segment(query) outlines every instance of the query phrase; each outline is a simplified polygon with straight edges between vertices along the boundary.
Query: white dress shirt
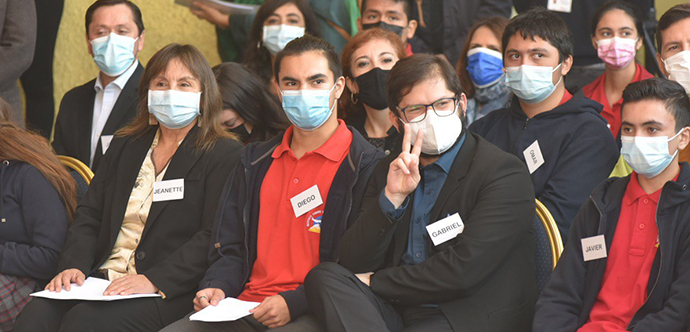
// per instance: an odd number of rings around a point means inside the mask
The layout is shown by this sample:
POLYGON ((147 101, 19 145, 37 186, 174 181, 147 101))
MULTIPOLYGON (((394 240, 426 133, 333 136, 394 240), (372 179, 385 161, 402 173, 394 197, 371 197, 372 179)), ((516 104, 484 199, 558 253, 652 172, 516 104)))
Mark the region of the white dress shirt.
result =
MULTIPOLYGON (((103 129, 122 90, 135 71, 138 66, 138 60, 135 60, 133 64, 122 74, 104 88, 99 74, 96 80, 95 87, 96 93, 92 118, 92 126, 90 148, 90 158, 89 167, 92 167, 94 158, 103 129)), ((106 147, 104 145, 101 150, 105 152, 106 147)))

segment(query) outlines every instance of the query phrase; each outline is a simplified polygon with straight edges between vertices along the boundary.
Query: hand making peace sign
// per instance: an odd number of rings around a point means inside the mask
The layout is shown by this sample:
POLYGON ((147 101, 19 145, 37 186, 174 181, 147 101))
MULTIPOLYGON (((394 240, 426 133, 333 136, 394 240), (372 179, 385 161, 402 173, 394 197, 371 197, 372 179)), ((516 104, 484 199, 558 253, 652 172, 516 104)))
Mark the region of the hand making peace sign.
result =
POLYGON ((397 208, 402 204, 407 196, 414 191, 419 183, 421 178, 419 170, 419 160, 423 139, 423 132, 420 130, 411 151, 411 134, 410 125, 406 123, 404 126, 404 133, 401 153, 390 165, 387 177, 387 184, 385 188, 385 195, 393 205, 397 208))

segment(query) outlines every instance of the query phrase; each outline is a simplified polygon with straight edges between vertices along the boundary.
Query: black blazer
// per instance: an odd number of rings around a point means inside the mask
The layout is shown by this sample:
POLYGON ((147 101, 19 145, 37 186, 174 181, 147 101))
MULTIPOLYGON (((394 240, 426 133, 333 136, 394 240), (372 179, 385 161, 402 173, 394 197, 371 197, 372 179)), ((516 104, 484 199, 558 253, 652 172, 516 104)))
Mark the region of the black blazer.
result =
MULTIPOLYGON (((89 165, 90 157, 91 135, 94 105, 96 93, 95 88, 96 78, 85 84, 74 88, 65 94, 60 104, 55 126, 54 138, 52 145, 57 155, 71 156, 89 165)), ((112 135, 135 117, 138 103, 138 96, 137 91, 144 69, 139 63, 137 68, 125 85, 118 98, 102 131, 102 135, 112 135)), ((100 139, 99 140, 91 169, 96 170, 99 165, 103 155, 100 139)))
POLYGON ((411 207, 407 209, 400 221, 396 222, 388 218, 379 205, 379 196, 385 187, 389 163, 398 156, 389 156, 380 162, 373 174, 363 201, 363 211, 358 219, 345 234, 340 244, 340 263, 355 273, 371 271, 375 272, 371 279, 371 288, 374 293, 395 305, 416 306, 423 304, 438 304, 455 331, 530 332, 537 294, 535 275, 535 241, 533 223, 535 212, 534 194, 527 168, 516 157, 502 151, 477 135, 469 133, 453 164, 430 215, 432 223, 458 212, 465 225, 464 231, 455 238, 435 247, 426 236, 428 259, 418 265, 404 265, 402 256, 407 248, 411 207))
MULTIPOLYGON (((163 180, 184 178, 184 200, 153 202, 135 255, 137 272, 144 275, 166 295, 166 299, 157 301, 162 320, 171 322, 181 317, 169 317, 172 312, 181 312, 179 306, 188 306, 187 312, 192 310, 192 297, 208 266, 207 259, 211 229, 219 197, 229 174, 239 160, 241 144, 232 140, 218 140, 213 148, 204 152, 196 150, 195 145, 199 129, 195 126, 186 137, 172 158, 163 180)), ((82 199, 77 210, 75 219, 68 232, 58 266, 58 272, 72 268, 80 269, 87 276, 93 274, 110 255, 121 227, 130 194, 138 175, 140 168, 154 138, 156 126, 138 138, 126 137, 113 140, 86 194, 82 199)))

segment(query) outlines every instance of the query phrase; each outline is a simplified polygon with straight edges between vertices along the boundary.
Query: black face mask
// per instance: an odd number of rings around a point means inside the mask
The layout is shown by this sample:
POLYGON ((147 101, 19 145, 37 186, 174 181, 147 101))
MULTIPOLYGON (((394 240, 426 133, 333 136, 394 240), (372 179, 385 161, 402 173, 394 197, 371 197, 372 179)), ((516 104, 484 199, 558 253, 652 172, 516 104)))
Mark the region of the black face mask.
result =
POLYGON ((228 129, 228 131, 237 135, 241 142, 246 144, 249 138, 250 134, 247 130, 245 126, 243 124, 231 129, 228 129))
POLYGON ((402 36, 403 31, 404 27, 392 25, 386 23, 382 21, 380 21, 376 23, 367 24, 363 24, 362 27, 365 30, 378 27, 384 30, 390 31, 396 34, 397 35, 402 36))
POLYGON ((386 97, 386 83, 390 70, 383 70, 376 66, 375 68, 355 78, 355 80, 359 88, 358 98, 365 104, 375 109, 380 110, 387 109, 388 107, 386 97))

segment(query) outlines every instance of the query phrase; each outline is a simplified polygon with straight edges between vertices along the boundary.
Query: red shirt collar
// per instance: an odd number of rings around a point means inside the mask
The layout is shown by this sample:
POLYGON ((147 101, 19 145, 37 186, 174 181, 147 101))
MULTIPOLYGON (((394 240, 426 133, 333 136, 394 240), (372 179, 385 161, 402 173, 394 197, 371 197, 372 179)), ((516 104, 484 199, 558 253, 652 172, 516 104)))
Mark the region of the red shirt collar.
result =
MULTIPOLYGON (((341 160, 344 154, 348 153, 351 141, 352 141, 352 134, 343 120, 338 119, 338 127, 333 135, 321 146, 315 150, 308 152, 305 155, 312 153, 316 153, 332 161, 337 162, 341 160)), ((272 158, 276 159, 281 157, 284 153, 289 151, 290 154, 294 156, 294 154, 290 147, 291 140, 294 130, 294 124, 286 130, 281 143, 272 154, 272 158)))
MULTIPOLYGON (((646 197, 652 200, 657 205, 663 188, 658 190, 651 194, 647 194, 641 187, 638 180, 638 175, 635 171, 631 175, 630 180, 623 198, 624 203, 628 205, 632 205, 636 201, 642 197, 646 197)), ((676 182, 679 176, 680 172, 679 172, 672 181, 676 182)))
POLYGON ((571 99, 572 97, 572 95, 566 90, 565 89, 564 94, 558 106, 559 106, 565 103, 571 99))

